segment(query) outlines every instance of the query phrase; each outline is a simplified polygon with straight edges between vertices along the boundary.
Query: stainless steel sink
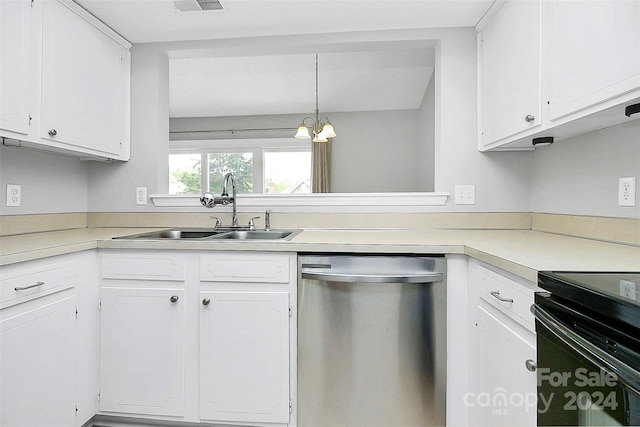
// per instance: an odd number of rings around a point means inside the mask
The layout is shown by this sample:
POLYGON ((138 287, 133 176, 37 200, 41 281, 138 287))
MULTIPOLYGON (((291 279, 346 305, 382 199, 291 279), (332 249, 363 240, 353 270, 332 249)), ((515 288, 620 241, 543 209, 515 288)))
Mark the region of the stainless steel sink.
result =
POLYGON ((289 240, 299 233, 301 230, 268 230, 270 231, 262 230, 236 230, 214 236, 213 239, 218 240, 226 239, 235 240, 289 240))
POLYGON ((124 236, 113 238, 116 239, 129 239, 152 240, 198 240, 210 238, 224 232, 211 229, 190 229, 186 228, 184 229, 174 229, 157 231, 124 236))
POLYGON ((118 237, 114 237, 114 239, 131 240, 290 240, 302 230, 234 230, 224 229, 220 230, 210 229, 186 229, 173 229, 156 231, 118 237))

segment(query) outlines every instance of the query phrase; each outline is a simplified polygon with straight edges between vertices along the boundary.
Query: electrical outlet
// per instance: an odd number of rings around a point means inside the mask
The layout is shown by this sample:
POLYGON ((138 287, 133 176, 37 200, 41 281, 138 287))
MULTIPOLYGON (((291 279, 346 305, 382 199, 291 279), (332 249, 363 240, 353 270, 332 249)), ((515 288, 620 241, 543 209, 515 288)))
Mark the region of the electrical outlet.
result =
POLYGON ((460 204, 469 205, 475 205, 475 185, 456 185, 454 188, 454 198, 455 204, 462 205, 460 204))
POLYGON ((635 206, 635 202, 636 190, 635 185, 636 177, 624 177, 619 179, 618 198, 618 206, 635 206))
POLYGON ((21 206, 21 186, 13 184, 6 184, 6 207, 17 207, 21 206))
POLYGON ((621 296, 635 300, 637 299, 636 288, 638 283, 634 281, 624 280, 619 280, 620 290, 620 294, 621 296))
POLYGON ((136 204, 139 205, 146 205, 147 203, 147 188, 145 187, 137 187, 136 190, 136 204))

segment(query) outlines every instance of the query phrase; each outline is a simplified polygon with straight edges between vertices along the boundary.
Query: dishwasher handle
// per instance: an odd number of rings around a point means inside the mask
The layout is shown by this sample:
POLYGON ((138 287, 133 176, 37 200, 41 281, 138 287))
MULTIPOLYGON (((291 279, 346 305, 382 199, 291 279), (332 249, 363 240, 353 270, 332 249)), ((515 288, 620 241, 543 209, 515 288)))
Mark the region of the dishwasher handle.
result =
POLYGON ((406 274, 399 275, 395 274, 367 274, 343 272, 331 272, 309 271, 302 270, 302 278, 307 279, 348 283, 429 283, 438 282, 443 280, 443 274, 438 272, 430 272, 406 274))

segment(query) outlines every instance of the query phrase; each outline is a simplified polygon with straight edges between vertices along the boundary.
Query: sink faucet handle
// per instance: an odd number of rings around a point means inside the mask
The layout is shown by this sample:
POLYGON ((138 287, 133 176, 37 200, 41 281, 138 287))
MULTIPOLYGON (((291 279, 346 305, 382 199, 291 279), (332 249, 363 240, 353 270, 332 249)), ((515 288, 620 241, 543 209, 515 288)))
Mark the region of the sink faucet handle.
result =
POLYGON ((217 228, 222 226, 222 222, 221 219, 215 216, 210 216, 211 219, 215 219, 216 221, 215 228, 217 228))
POLYGON ((260 216, 255 216, 250 219, 248 225, 250 230, 255 230, 255 225, 254 220, 260 218, 260 216))
POLYGON ((271 230, 270 219, 271 210, 269 209, 268 208, 265 212, 265 231, 269 231, 271 230))
POLYGON ((213 208, 215 205, 215 196, 209 192, 205 192, 200 198, 200 203, 204 206, 208 208, 213 208))

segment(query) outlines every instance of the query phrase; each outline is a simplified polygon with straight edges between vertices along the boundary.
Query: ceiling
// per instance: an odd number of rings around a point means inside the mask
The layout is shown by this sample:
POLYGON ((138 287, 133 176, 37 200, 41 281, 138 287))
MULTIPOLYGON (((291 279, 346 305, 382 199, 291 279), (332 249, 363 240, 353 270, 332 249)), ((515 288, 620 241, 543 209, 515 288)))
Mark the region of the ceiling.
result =
POLYGON ((495 0, 220 0, 224 11, 190 12, 178 12, 172 0, 75 0, 82 6, 111 27, 132 43, 159 42, 281 35, 307 34, 395 29, 475 26, 495 0))
MULTIPOLYGON (((220 0, 224 11, 192 12, 184 13, 177 10, 172 0, 75 0, 82 6, 134 44, 142 43, 297 35, 379 30, 475 26, 495 0, 220 0)), ((177 57, 170 60, 170 117, 193 117, 312 113, 315 109, 315 54, 304 54, 221 57, 177 57)), ((434 49, 381 48, 370 47, 322 53, 319 59, 319 106, 321 112, 389 110, 418 108, 434 69, 434 49)))
MULTIPOLYGON (((206 117, 313 113, 315 109, 315 55, 311 54, 239 57, 171 59, 170 64, 170 117, 206 117)), ((434 49, 405 49, 398 50, 324 53, 319 55, 318 77, 319 107, 321 112, 344 112, 419 109, 434 68, 434 49)))

